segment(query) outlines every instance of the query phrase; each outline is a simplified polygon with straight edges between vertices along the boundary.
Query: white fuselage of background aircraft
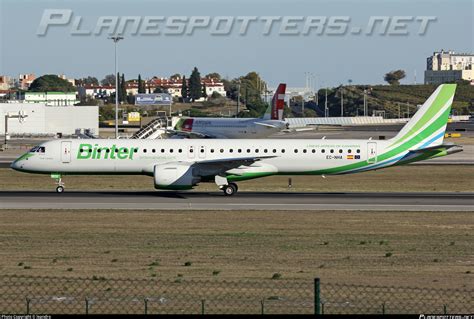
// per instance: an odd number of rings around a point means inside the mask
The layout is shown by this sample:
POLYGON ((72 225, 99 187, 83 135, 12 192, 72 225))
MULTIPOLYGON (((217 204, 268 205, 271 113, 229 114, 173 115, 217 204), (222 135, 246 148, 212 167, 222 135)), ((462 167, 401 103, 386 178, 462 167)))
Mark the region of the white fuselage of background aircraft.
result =
POLYGON ((264 138, 281 131, 287 128, 287 123, 279 120, 266 120, 258 118, 197 118, 180 118, 177 126, 180 128, 174 130, 174 134, 184 133, 191 136, 194 135, 197 137, 222 138, 238 139, 239 138, 264 138))

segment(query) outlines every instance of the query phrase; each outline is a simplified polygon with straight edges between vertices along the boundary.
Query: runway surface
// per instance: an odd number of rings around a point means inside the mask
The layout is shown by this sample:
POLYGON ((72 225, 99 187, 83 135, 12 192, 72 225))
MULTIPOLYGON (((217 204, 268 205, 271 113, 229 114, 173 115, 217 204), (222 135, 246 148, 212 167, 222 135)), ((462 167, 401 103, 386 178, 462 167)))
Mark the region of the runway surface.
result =
POLYGON ((168 192, 164 191, 138 192, 123 191, 105 192, 83 192, 66 190, 65 194, 57 194, 53 191, 49 192, 33 191, 0 191, 0 208, 5 209, 123 209, 133 211, 133 209, 182 210, 343 210, 355 211, 359 210, 388 211, 474 211, 474 193, 312 193, 240 192, 232 197, 226 197, 220 192, 168 192))

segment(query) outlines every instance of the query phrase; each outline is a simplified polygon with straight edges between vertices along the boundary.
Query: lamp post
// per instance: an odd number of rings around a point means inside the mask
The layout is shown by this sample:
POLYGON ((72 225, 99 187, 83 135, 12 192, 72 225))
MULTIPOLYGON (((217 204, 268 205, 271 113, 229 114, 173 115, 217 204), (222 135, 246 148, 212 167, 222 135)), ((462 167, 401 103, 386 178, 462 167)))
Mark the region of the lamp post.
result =
POLYGON ((107 38, 113 40, 114 44, 115 62, 115 75, 116 79, 115 88, 116 86, 115 95, 115 138, 118 139, 118 88, 118 84, 119 78, 118 78, 117 57, 117 42, 124 39, 123 37, 117 36, 107 38))
POLYGON ((237 104, 236 114, 235 117, 237 118, 240 111, 240 88, 241 84, 239 79, 238 85, 238 89, 237 104))
POLYGON ((328 107, 327 92, 327 86, 325 89, 325 117, 327 118, 329 114, 328 107))
POLYGON ((341 97, 341 115, 339 116, 343 117, 344 111, 343 96, 343 87, 341 83, 340 95, 341 97))

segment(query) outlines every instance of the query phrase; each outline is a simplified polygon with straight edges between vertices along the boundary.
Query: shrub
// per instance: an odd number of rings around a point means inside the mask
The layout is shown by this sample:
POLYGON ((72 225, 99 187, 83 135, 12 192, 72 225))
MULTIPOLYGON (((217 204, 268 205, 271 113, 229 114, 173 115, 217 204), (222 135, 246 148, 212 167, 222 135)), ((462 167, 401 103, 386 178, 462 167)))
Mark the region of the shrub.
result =
POLYGON ((275 273, 273 274, 271 279, 276 280, 283 278, 281 277, 283 276, 279 273, 275 273))

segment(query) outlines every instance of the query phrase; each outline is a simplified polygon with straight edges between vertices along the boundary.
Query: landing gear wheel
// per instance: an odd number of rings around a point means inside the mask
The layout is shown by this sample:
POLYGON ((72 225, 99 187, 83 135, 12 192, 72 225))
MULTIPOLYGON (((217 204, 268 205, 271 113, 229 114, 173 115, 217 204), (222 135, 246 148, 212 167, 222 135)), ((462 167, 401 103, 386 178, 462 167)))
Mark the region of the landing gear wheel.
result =
POLYGON ((229 185, 224 186, 223 190, 225 195, 228 196, 232 196, 237 192, 238 188, 236 184, 232 183, 228 184, 229 185))
POLYGON ((56 185, 59 185, 56 188, 56 192, 59 193, 63 193, 65 189, 64 187, 64 183, 62 182, 62 178, 61 174, 55 173, 53 174, 52 172, 51 177, 54 178, 56 181, 56 185))
POLYGON ((235 187, 235 192, 238 192, 238 185, 235 183, 229 183, 229 185, 233 185, 231 186, 235 187))

